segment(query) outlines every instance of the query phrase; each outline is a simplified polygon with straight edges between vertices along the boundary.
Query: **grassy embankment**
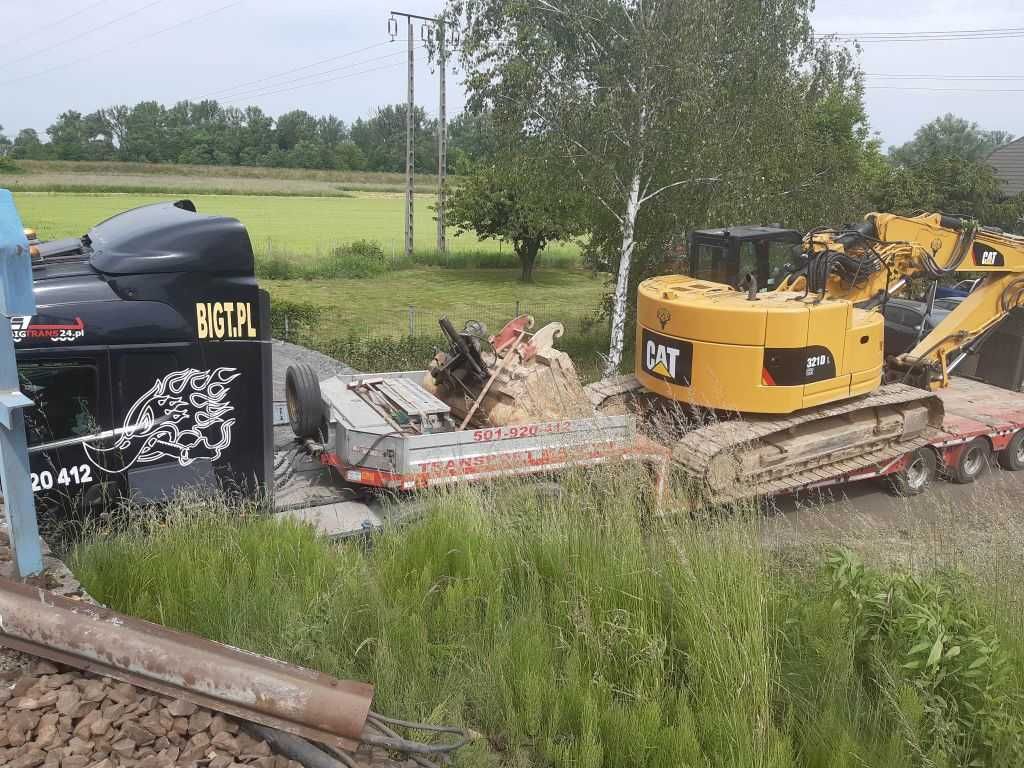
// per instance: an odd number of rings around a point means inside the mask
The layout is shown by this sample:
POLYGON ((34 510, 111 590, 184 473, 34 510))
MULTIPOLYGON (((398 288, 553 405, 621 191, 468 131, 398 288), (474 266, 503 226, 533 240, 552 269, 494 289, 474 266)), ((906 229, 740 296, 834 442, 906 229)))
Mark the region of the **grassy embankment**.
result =
MULTIPOLYGON (((424 366, 438 340, 437 318, 446 312, 457 322, 479 318, 495 329, 514 315, 516 305, 537 315, 538 321, 561 320, 567 324, 567 349, 585 357, 584 366, 596 370, 596 354, 606 346, 606 331, 593 321, 604 291, 604 280, 579 268, 579 249, 573 245, 551 245, 543 254, 534 285, 519 284, 515 257, 508 245, 479 241, 471 234, 450 238, 450 254, 441 258, 434 249, 435 232, 428 214, 431 197, 420 196, 415 258, 402 258, 403 197, 397 194, 356 192, 343 197, 279 197, 245 194, 194 194, 186 190, 201 212, 234 216, 246 224, 257 252, 257 271, 275 303, 275 333, 284 334, 284 316, 289 316, 288 337, 337 357, 364 371, 424 366), (415 307, 414 331, 410 335, 409 306, 415 307)), ((15 200, 25 224, 35 227, 44 239, 80 235, 99 221, 134 206, 168 199, 168 195, 15 192, 15 200)), ((208 172, 245 172, 268 169, 202 169, 208 172)), ((292 184, 289 171, 283 181, 274 176, 261 181, 292 184)), ((146 174, 160 176, 150 166, 140 166, 146 174)), ((206 177, 200 175, 187 181, 198 184, 206 177)))
POLYGON ((759 519, 740 510, 728 517, 651 519, 637 493, 644 481, 625 469, 563 479, 561 499, 537 498, 525 484, 433 496, 423 521, 375 535, 372 547, 333 545, 307 528, 206 504, 179 505, 169 519, 96 536, 73 555, 73 569, 94 596, 120 610, 335 674, 374 682, 379 710, 399 717, 462 723, 483 736, 456 759, 464 766, 737 766, 1012 766, 1024 760, 1024 616, 1016 587, 1023 572, 1018 522, 986 515, 988 531, 903 532, 900 545, 873 550, 864 537, 856 540, 870 566, 852 551, 807 545, 779 550, 765 543, 759 519))

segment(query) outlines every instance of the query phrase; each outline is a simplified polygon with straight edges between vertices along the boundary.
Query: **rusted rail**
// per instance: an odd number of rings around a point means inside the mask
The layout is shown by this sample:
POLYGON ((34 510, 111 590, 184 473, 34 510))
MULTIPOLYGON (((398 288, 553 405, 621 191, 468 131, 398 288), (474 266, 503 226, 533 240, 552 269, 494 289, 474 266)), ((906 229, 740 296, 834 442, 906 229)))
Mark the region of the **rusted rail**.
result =
POLYGON ((373 686, 360 682, 340 680, 321 673, 153 624, 84 602, 67 599, 35 587, 0 578, 0 645, 112 678, 342 749, 355 750, 364 731, 373 695, 373 686))

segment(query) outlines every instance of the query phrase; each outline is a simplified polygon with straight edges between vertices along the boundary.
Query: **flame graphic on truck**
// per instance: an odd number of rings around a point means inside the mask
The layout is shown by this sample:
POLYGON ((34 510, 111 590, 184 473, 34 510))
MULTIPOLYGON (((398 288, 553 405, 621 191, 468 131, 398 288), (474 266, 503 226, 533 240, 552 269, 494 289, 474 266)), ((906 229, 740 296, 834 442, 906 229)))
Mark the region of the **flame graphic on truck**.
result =
POLYGON ((234 408, 229 399, 230 383, 241 375, 235 368, 220 367, 212 370, 187 369, 173 372, 155 381, 152 387, 137 399, 126 415, 121 434, 108 448, 85 444, 86 455, 96 466, 107 471, 123 472, 138 464, 146 464, 170 458, 185 468, 201 458, 216 462, 231 442, 232 428, 237 420, 232 415, 234 408), (123 462, 102 462, 104 454, 120 450, 123 462), (105 466, 120 466, 115 470, 108 470, 105 466))

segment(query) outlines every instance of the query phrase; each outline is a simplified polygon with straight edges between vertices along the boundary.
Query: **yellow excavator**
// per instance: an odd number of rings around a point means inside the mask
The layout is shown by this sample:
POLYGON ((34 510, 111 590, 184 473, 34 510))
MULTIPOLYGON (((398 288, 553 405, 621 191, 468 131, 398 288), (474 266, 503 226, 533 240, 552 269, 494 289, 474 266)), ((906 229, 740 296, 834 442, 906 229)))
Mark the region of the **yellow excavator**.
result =
POLYGON ((667 403, 685 414, 687 425, 672 439, 674 460, 705 484, 714 500, 725 501, 751 493, 777 493, 903 455, 927 443, 934 430, 942 427, 943 405, 933 391, 948 386, 956 364, 1015 308, 1024 305, 1024 238, 962 218, 933 213, 910 216, 870 213, 861 225, 848 229, 815 229, 803 236, 801 265, 771 290, 759 290, 755 271, 743 275, 743 286, 732 286, 689 275, 658 276, 641 283, 637 299, 636 375, 592 386, 594 404, 630 394, 664 410, 667 403), (885 360, 883 307, 913 279, 937 280, 964 271, 984 276, 977 287, 908 353, 885 360))

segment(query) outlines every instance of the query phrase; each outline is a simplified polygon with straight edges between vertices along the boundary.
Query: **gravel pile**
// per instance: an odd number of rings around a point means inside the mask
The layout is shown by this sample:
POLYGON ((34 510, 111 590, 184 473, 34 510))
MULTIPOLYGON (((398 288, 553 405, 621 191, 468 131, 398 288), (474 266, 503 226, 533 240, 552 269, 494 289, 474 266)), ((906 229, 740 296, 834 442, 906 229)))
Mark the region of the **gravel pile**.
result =
POLYGON ((0 764, 9 768, 114 768, 118 766, 137 768, 163 768, 182 767, 231 768, 235 766, 254 766, 258 768, 301 768, 299 763, 273 754, 267 743, 253 738, 240 729, 236 721, 181 700, 158 696, 125 683, 73 670, 64 670, 46 660, 36 660, 28 670, 8 670, 0 673, 4 682, 0 688, 0 764))

